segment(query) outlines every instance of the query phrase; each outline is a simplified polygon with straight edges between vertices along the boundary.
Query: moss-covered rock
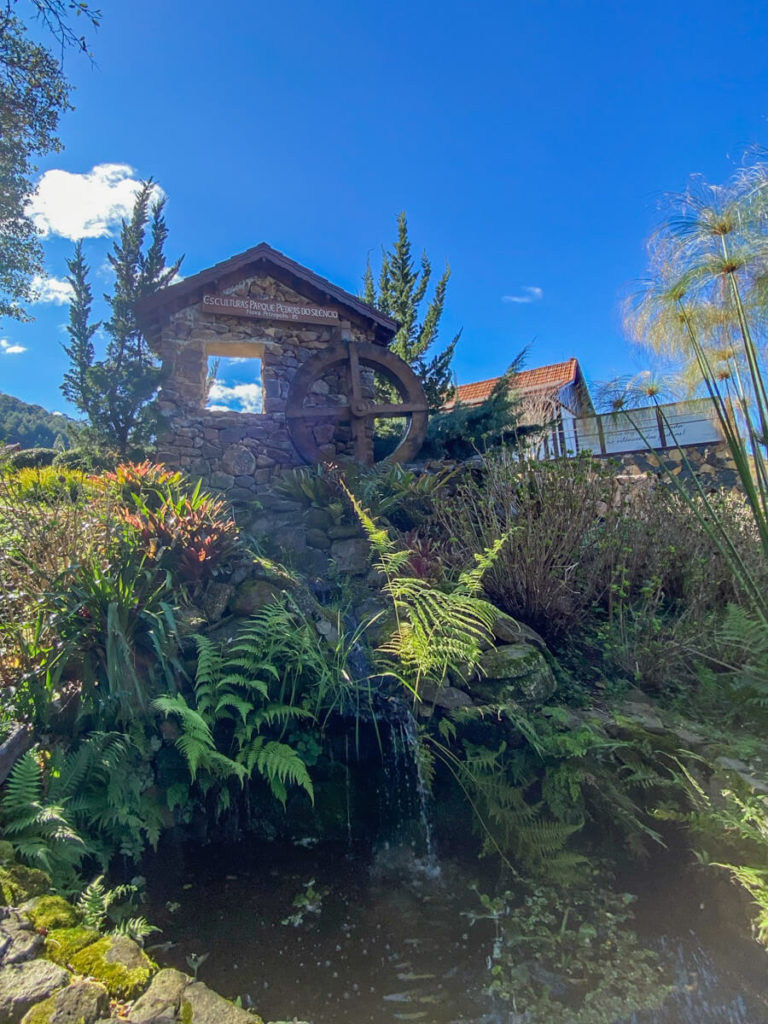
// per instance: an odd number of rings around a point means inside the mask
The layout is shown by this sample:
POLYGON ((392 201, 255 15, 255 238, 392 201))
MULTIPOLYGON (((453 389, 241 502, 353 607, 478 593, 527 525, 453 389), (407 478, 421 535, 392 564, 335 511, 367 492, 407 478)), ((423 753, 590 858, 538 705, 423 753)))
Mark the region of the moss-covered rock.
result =
POLYGON ((167 967, 156 974, 147 990, 136 1000, 131 1009, 130 1016, 132 1024, 166 1024, 166 1022, 176 1022, 180 1003, 184 990, 192 979, 181 972, 167 967))
POLYGON ((194 982, 186 987, 181 998, 179 1017, 181 1024, 263 1024, 262 1017, 238 1007, 233 1003, 225 999, 200 982, 194 982))
POLYGON ((35 896, 40 896, 48 892, 51 886, 51 879, 45 872, 19 864, 8 864, 0 869, 0 904, 11 906, 18 906, 35 896))
POLYGON ((91 944, 86 946, 73 955, 70 962, 73 969, 78 973, 95 979, 103 984, 112 996, 122 999, 134 999, 146 988, 153 974, 157 968, 135 942, 126 936, 106 936, 91 944))
POLYGON ((516 702, 541 703, 549 699, 556 690, 557 684, 551 668, 544 654, 538 648, 526 643, 519 643, 490 649, 481 656, 478 665, 480 678, 471 688, 472 695, 496 703, 516 702))
POLYGON ((109 996, 105 986, 95 982, 81 980, 73 983, 55 993, 44 1001, 31 1008, 22 1019, 21 1024, 93 1024, 109 1012, 109 996))
POLYGON ((13 862, 15 858, 15 850, 12 843, 6 840, 0 840, 0 864, 8 864, 13 862))
POLYGON ((98 932, 84 927, 69 927, 50 930, 45 941, 45 958, 63 966, 68 965, 79 951, 96 942, 100 937, 98 932))
POLYGON ((81 915, 73 906, 60 896, 49 895, 38 898, 31 907, 26 908, 27 915, 37 929, 44 929, 48 931, 61 928, 74 928, 81 923, 81 915))

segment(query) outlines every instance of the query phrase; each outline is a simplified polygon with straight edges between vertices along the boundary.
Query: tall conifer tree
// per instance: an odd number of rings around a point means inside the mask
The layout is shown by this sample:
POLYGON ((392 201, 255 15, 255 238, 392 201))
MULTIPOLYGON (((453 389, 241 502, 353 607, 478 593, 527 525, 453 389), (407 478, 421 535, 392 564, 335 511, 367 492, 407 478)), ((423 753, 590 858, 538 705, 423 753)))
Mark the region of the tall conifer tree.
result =
POLYGON ((137 194, 131 218, 123 221, 120 237, 108 258, 115 274, 114 291, 104 297, 111 310, 111 317, 102 324, 108 339, 104 360, 95 360, 93 337, 99 325, 89 323, 92 301, 87 268, 79 245, 69 266, 74 296, 70 309, 70 344, 64 347, 70 359, 70 369, 65 376, 61 391, 87 416, 89 441, 123 456, 144 445, 152 438, 153 419, 148 403, 160 385, 160 369, 136 321, 135 306, 137 300, 169 284, 179 269, 181 257, 168 267, 165 262, 164 248, 168 232, 163 212, 165 199, 152 202, 153 185, 152 180, 143 182, 137 194), (150 232, 149 247, 144 246, 148 225, 150 232))
POLYGON ((369 260, 364 277, 363 299, 387 315, 399 321, 401 326, 389 348, 412 366, 424 386, 431 409, 440 409, 452 392, 451 361, 461 332, 455 336, 444 350, 431 358, 427 354, 437 341, 450 271, 448 266, 435 286, 431 300, 427 301, 427 293, 432 274, 431 264, 425 252, 421 254, 420 265, 416 267, 412 254, 405 211, 398 216, 398 236, 392 251, 383 251, 377 288, 369 260))

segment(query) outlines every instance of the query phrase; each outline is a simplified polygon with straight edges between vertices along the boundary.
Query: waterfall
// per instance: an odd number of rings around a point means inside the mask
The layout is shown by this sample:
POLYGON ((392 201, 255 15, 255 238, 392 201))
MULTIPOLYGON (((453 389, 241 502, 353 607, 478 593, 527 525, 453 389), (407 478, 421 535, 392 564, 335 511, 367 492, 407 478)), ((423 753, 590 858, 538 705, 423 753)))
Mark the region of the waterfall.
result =
POLYGON ((386 842, 391 849, 402 853, 407 850, 418 873, 428 877, 436 877, 440 872, 435 852, 429 810, 429 794, 422 769, 416 720, 407 707, 400 702, 392 701, 386 721, 386 732, 382 731, 385 791, 382 795, 383 823, 386 842))

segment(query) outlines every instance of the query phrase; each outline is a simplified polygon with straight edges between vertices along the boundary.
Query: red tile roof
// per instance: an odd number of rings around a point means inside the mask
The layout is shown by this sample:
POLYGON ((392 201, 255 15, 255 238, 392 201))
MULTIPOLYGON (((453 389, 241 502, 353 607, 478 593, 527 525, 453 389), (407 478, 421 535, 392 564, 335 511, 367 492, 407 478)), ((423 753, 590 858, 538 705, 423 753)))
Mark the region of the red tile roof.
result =
MULTIPOLYGON (((579 369, 577 358, 572 358, 567 361, 527 370, 521 371, 514 376, 514 390, 523 393, 542 390, 555 392, 576 381, 579 369)), ((470 405, 479 404, 489 397, 495 386, 501 378, 497 377, 491 379, 457 386, 455 397, 461 402, 470 405)), ((454 399, 446 405, 452 407, 454 399)))

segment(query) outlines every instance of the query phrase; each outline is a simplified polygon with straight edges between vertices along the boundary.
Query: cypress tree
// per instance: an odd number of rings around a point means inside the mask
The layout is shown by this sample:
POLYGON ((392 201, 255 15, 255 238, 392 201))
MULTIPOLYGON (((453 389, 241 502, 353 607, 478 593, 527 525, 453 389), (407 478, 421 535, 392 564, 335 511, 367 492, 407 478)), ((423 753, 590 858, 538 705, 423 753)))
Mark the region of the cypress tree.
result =
POLYGON ((113 292, 104 296, 112 315, 102 324, 108 339, 104 360, 95 360, 92 338, 99 324, 89 324, 92 295, 87 279, 88 270, 79 247, 69 265, 74 296, 70 311, 70 346, 64 346, 70 358, 70 370, 65 376, 61 391, 87 416, 89 440, 98 447, 116 452, 121 458, 151 441, 154 422, 148 403, 159 387, 161 371, 136 321, 135 306, 137 300, 169 284, 179 269, 181 258, 168 267, 165 262, 164 248, 168 232, 163 212, 165 199, 152 202, 153 182, 148 180, 139 188, 130 219, 123 220, 120 237, 108 259, 116 277, 113 292), (149 245, 144 251, 148 224, 150 233, 149 245))
POLYGON ((453 393, 451 362, 461 331, 457 334, 443 351, 429 359, 428 353, 437 341, 450 271, 448 266, 435 286, 432 298, 427 302, 427 294, 433 269, 425 251, 416 266, 412 253, 405 211, 398 216, 398 237, 392 250, 383 252, 377 288, 369 260, 363 280, 363 300, 400 322, 400 327, 389 348, 411 365, 421 380, 432 410, 438 410, 453 393))

